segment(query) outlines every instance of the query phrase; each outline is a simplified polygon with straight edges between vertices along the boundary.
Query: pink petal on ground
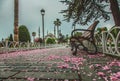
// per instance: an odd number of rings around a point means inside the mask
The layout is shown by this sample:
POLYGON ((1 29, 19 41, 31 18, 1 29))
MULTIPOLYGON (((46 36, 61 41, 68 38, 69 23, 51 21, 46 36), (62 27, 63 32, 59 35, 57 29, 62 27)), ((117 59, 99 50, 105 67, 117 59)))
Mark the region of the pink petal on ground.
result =
POLYGON ((90 65, 89 67, 90 69, 94 69, 94 65, 90 65))
POLYGON ((58 65, 58 68, 70 68, 69 64, 65 63, 63 64, 58 65))
POLYGON ((95 79, 93 79, 93 81, 98 81, 95 79))
POLYGON ((109 66, 105 65, 107 66, 102 67, 103 70, 110 70, 109 66))
POLYGON ((114 61, 110 63, 110 66, 118 66, 118 62, 116 61, 114 61))
POLYGON ((102 72, 99 72, 96 74, 102 77, 106 75, 102 72))
POLYGON ((95 64, 96 67, 101 67, 101 64, 95 64))
POLYGON ((28 77, 27 80, 30 81, 34 81, 35 78, 28 77))
POLYGON ((110 80, 113 81, 117 81, 118 79, 118 78, 114 76, 110 76, 110 80))
POLYGON ((120 72, 117 72, 115 76, 118 78, 120 78, 120 72))

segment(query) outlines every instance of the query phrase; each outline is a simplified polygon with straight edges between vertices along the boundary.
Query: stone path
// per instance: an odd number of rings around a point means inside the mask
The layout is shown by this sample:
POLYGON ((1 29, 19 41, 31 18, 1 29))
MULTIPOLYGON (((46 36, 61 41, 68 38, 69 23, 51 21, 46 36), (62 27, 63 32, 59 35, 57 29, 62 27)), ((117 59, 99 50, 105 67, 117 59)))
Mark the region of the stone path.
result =
POLYGON ((6 56, 6 59, 4 55, 3 57, 5 58, 0 60, 0 81, 56 81, 62 81, 67 80, 65 81, 72 80, 80 81, 80 78, 78 70, 73 68, 76 68, 74 63, 70 63, 66 64, 65 62, 65 58, 68 57, 70 58, 71 56, 70 50, 64 47, 65 48, 57 48, 43 49, 35 50, 28 52, 16 52, 17 55, 13 54, 12 53, 10 57, 6 56), (69 67, 71 68, 68 68, 69 67))
POLYGON ((96 55, 89 55, 86 53, 82 51, 78 51, 80 52, 76 55, 78 56, 73 56, 70 50, 70 48, 62 47, 58 47, 60 48, 39 49, 27 51, 13 52, 14 53, 2 54, 0 56, 0 81, 120 81, 120 60, 118 60, 114 58, 109 57, 99 53, 96 55))

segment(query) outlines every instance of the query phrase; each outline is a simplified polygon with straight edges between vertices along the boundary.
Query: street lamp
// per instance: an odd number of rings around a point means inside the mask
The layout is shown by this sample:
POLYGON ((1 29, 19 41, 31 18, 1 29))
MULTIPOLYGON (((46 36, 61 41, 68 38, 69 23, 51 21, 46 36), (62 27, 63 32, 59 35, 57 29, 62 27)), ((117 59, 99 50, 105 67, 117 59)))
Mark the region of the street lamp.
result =
POLYGON ((43 45, 44 43, 44 20, 45 10, 43 9, 41 9, 42 21, 42 26, 43 38, 43 45))

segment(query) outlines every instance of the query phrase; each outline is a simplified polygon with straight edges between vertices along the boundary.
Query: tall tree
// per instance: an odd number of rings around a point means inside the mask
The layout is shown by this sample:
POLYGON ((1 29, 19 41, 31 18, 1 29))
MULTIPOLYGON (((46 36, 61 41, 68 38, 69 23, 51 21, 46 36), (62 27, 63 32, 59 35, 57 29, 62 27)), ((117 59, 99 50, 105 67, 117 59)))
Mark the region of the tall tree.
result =
POLYGON ((59 38, 59 26, 61 25, 61 21, 57 18, 55 22, 54 20, 54 24, 57 28, 57 38, 59 38))
POLYGON ((14 0, 14 41, 18 42, 19 40, 19 36, 18 31, 19 33, 18 25, 19 20, 18 22, 18 20, 19 16, 18 18, 19 8, 19 0, 14 0))
POLYGON ((118 2, 117 0, 109 0, 110 2, 110 8, 112 12, 113 18, 114 18, 115 26, 120 26, 120 11, 119 7, 118 2))
POLYGON ((19 28, 19 41, 22 42, 28 42, 29 41, 30 42, 31 41, 30 34, 26 26, 25 25, 21 25, 19 28))
POLYGON ((84 25, 91 21, 92 20, 97 20, 99 18, 103 18, 104 20, 108 20, 110 19, 109 14, 110 13, 105 10, 108 6, 109 5, 104 4, 110 2, 110 6, 112 13, 112 14, 114 18, 115 24, 116 26, 120 26, 120 22, 119 24, 120 18, 120 12, 118 4, 118 1, 116 0, 62 0, 61 2, 66 4, 67 5, 67 9, 66 10, 62 10, 61 13, 66 13, 64 14, 65 20, 70 21, 70 19, 73 19, 74 22, 72 23, 76 24, 76 23, 84 25))

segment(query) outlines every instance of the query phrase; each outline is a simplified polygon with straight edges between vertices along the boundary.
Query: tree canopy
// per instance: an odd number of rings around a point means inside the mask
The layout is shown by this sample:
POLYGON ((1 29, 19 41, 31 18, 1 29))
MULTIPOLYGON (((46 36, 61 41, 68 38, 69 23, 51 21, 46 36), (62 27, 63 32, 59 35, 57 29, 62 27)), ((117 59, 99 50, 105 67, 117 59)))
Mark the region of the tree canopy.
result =
POLYGON ((30 42, 31 41, 30 34, 26 26, 25 25, 21 25, 19 28, 19 41, 22 42, 28 42, 29 41, 30 42))
MULTIPOLYGON (((85 25, 89 22, 92 21, 99 19, 104 19, 106 21, 110 19, 109 12, 110 14, 110 12, 106 10, 106 9, 108 5, 104 3, 114 3, 110 1, 113 1, 117 3, 117 0, 63 0, 60 2, 64 3, 66 3, 64 4, 68 7, 67 8, 66 10, 62 10, 61 13, 65 14, 63 15, 65 19, 65 20, 70 21, 72 18, 73 20, 73 24, 77 24, 75 23, 85 25)), ((118 6, 116 5, 118 4, 113 4, 112 7, 115 6, 117 6, 116 9, 118 6)), ((110 8, 113 10, 116 10, 114 9, 110 8)), ((117 9, 116 11, 118 11, 117 9)))
POLYGON ((55 22, 54 20, 54 25, 56 26, 60 26, 61 25, 61 21, 57 18, 55 22))

